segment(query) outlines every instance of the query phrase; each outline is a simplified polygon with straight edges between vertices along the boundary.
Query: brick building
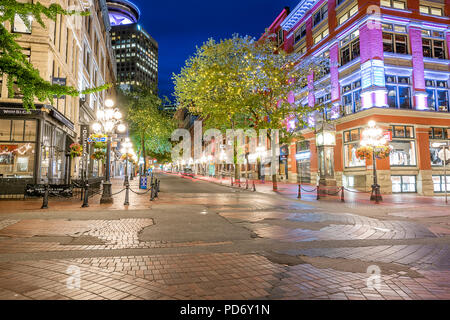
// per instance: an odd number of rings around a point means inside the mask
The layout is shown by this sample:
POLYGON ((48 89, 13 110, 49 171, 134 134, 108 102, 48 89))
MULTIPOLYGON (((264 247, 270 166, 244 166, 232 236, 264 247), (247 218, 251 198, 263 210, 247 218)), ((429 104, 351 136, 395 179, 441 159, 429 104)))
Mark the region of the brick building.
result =
MULTIPOLYGON (((12 98, 8 95, 6 74, 0 78, 0 194, 23 194, 26 184, 38 184, 42 183, 61 184, 67 183, 71 177, 76 178, 80 172, 81 162, 72 160, 68 155, 69 146, 74 142, 80 142, 81 132, 91 124, 99 107, 104 105, 104 101, 114 93, 112 89, 80 97, 65 97, 37 105, 36 110, 26 111, 23 107, 19 91, 12 98)), ((42 28, 37 22, 33 21, 30 30, 23 22, 20 17, 16 17, 13 25, 6 23, 6 28, 10 29, 12 33, 20 35, 18 42, 23 48, 33 65, 37 68, 44 79, 54 83, 70 85, 80 90, 115 82, 115 64, 109 37, 109 22, 106 1, 77 1, 56 1, 65 8, 80 11, 89 10, 92 15, 85 17, 77 16, 69 17, 58 15, 56 22, 44 18, 46 28, 42 28)), ((89 166, 91 176, 96 174, 96 170, 99 166, 92 162, 89 166)), ((55 1, 42 0, 42 5, 49 5, 55 1)))
MULTIPOLYGON (((307 88, 295 90, 296 104, 311 105, 317 102, 327 106, 326 117, 332 121, 336 144, 332 151, 331 173, 337 185, 368 191, 373 183, 372 161, 359 161, 354 154, 360 143, 361 133, 370 120, 375 120, 384 130, 392 132, 393 140, 391 144, 393 151, 389 159, 377 161, 379 178, 383 194, 408 192, 426 195, 437 195, 445 190, 444 163, 439 157, 440 147, 450 140, 449 78, 450 74, 450 0, 423 1, 415 0, 373 0, 369 1, 353 0, 302 0, 292 12, 284 9, 267 31, 277 34, 278 45, 288 52, 300 53, 302 57, 323 55, 330 58, 330 72, 321 79, 311 77, 311 81, 322 82, 329 86, 329 90, 315 91, 307 88)), ((319 164, 324 162, 316 145, 317 136, 314 129, 298 129, 307 141, 293 143, 289 149, 288 172, 289 180, 316 184, 321 171, 319 164)))

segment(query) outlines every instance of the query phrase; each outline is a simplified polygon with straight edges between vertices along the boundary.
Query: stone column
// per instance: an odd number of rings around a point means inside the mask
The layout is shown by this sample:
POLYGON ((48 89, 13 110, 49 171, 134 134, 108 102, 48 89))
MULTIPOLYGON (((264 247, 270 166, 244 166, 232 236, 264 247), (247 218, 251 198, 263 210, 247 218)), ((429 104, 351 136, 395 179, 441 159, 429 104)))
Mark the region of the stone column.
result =
POLYGON ((294 139, 294 142, 289 146, 290 150, 288 159, 289 175, 289 182, 296 183, 298 182, 298 174, 296 156, 297 149, 296 146, 296 142, 294 139))
POLYGON ((409 27, 409 36, 412 55, 413 70, 413 74, 412 81, 413 79, 414 101, 414 108, 418 110, 424 110, 428 109, 426 89, 424 71, 424 62, 422 36, 421 29, 417 27, 409 27))
POLYGON ((343 173, 344 169, 343 158, 343 135, 340 133, 336 135, 336 144, 334 154, 334 155, 335 177, 337 181, 337 186, 342 188, 343 184, 343 173))
POLYGON ((428 128, 416 128, 417 142, 417 150, 418 156, 419 174, 417 180, 418 194, 426 196, 434 196, 434 186, 432 178, 432 171, 430 149, 430 144, 429 133, 428 128))
POLYGON ((331 91, 332 113, 332 118, 338 118, 340 114, 341 94, 341 90, 339 80, 339 45, 340 44, 336 43, 330 47, 330 73, 331 91))
POLYGON ((311 184, 316 185, 317 185, 320 178, 318 176, 318 170, 319 172, 318 163, 318 156, 316 144, 316 142, 314 139, 310 141, 311 163, 310 162, 311 167, 311 184))
POLYGON ((365 109, 371 108, 375 106, 380 107, 387 106, 387 92, 385 87, 384 74, 384 55, 382 30, 381 26, 377 21, 369 20, 359 28, 360 38, 360 55, 362 78, 362 108, 365 109), (368 66, 367 64, 372 64, 368 66))

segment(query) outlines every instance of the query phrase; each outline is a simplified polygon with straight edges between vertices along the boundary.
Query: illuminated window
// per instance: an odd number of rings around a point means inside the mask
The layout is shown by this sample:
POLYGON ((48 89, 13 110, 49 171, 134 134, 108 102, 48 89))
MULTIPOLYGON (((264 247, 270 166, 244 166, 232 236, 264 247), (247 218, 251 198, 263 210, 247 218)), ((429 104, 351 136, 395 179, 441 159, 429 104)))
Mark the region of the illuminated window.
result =
POLYGON ((427 101, 428 103, 428 109, 434 111, 447 112, 450 110, 449 101, 449 94, 448 85, 447 81, 437 81, 429 79, 426 79, 426 90, 428 97, 427 101))
POLYGON ((295 44, 297 43, 306 36, 306 24, 303 24, 300 28, 295 34, 295 44))
POLYGON ((341 41, 340 49, 341 65, 343 66, 352 61, 360 56, 359 31, 356 31, 341 41))
POLYGON ((314 27, 321 23, 328 15, 328 4, 323 5, 319 10, 314 13, 313 17, 314 27))
POLYGON ((343 115, 347 115, 358 112, 360 111, 362 106, 361 99, 361 79, 350 84, 346 85, 342 87, 342 99, 343 115))
POLYGON ((387 24, 383 24, 383 46, 384 52, 388 52, 400 54, 409 54, 408 43, 408 37, 406 33, 406 27, 402 26, 387 24))
POLYGON ((397 9, 402 9, 402 10, 406 9, 406 0, 381 0, 381 6, 394 8, 397 9))
POLYGON ((341 25, 351 18, 353 16, 358 12, 358 5, 356 5, 348 11, 342 16, 339 18, 338 23, 340 25, 341 25))
POLYGON ((324 38, 328 36, 329 32, 329 30, 327 29, 325 30, 317 36, 314 39, 314 44, 316 44, 323 40, 324 38))
POLYGON ((443 10, 444 9, 435 7, 422 5, 420 7, 420 11, 422 14, 426 14, 438 16, 443 16, 443 10))

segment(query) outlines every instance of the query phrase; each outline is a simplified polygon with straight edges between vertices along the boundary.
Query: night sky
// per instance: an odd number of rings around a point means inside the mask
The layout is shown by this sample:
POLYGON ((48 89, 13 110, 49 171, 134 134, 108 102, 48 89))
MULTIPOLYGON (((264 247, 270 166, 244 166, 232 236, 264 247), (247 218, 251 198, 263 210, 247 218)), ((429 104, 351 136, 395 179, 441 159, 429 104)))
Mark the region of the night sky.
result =
POLYGON ((178 73, 188 57, 194 54, 196 46, 200 46, 211 37, 217 40, 231 37, 235 33, 259 37, 264 33, 265 28, 269 27, 284 7, 288 6, 293 10, 300 0, 231 0, 225 1, 203 0, 191 0, 187 1, 175 0, 130 0, 140 8, 142 15, 140 23, 159 44, 159 84, 161 96, 167 95, 173 101, 173 90, 172 73, 178 73))

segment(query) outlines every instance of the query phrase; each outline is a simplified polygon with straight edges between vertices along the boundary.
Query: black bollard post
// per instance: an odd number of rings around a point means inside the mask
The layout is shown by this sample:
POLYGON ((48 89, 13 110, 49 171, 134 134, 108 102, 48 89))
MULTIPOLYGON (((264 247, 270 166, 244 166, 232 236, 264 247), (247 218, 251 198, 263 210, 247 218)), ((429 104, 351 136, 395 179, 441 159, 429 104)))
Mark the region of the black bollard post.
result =
POLYGON ((317 200, 320 200, 320 185, 318 185, 317 188, 317 200))
POLYGON ((48 209, 49 193, 49 187, 48 182, 45 186, 45 189, 43 199, 43 203, 41 209, 48 209))
POLYGON ((155 200, 155 196, 154 191, 155 190, 154 185, 151 185, 150 200, 150 201, 154 201, 155 200))
POLYGON ((302 199, 302 193, 300 192, 302 192, 301 188, 301 184, 299 184, 298 189, 298 199, 302 199))
POLYGON ((161 192, 160 185, 161 184, 161 180, 158 180, 158 193, 161 192))
POLYGON ((129 200, 129 191, 130 187, 129 182, 127 182, 125 188, 126 186, 126 192, 124 206, 128 206, 130 205, 129 200))
POLYGON ((345 200, 345 187, 342 187, 341 194, 341 202, 343 202, 344 204, 345 200))
POLYGON ((89 185, 88 181, 86 181, 84 189, 84 199, 83 203, 82 208, 86 208, 89 207, 89 185))
POLYGON ((254 192, 258 191, 256 189, 256 185, 254 179, 252 183, 253 185, 253 192, 254 192))
POLYGON ((158 178, 157 180, 156 178, 154 187, 155 189, 155 197, 158 198, 159 198, 158 192, 159 194, 158 185, 158 178))

